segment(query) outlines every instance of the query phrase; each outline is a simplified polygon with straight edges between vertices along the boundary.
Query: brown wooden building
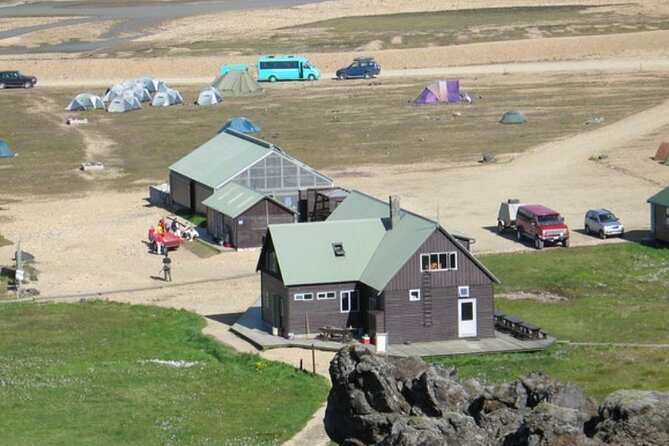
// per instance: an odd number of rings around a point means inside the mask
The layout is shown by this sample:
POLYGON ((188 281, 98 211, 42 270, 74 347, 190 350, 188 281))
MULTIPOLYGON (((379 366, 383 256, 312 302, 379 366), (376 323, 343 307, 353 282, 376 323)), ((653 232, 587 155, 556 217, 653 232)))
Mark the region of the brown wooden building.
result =
POLYGON ((283 336, 316 334, 321 327, 352 327, 373 337, 381 337, 391 344, 494 336, 494 285, 498 280, 465 247, 459 240, 433 221, 400 209, 398 200, 392 198, 388 204, 353 190, 326 221, 291 225, 270 225, 257 266, 261 274, 262 317, 267 326, 283 336))
POLYGON ((234 183, 229 183, 202 202, 207 210, 207 232, 216 240, 227 246, 237 249, 255 248, 261 246, 269 224, 294 223, 296 218, 296 211, 271 198, 260 193, 234 183))
POLYGON ((651 207, 650 211, 651 227, 651 235, 657 240, 665 242, 669 242, 669 186, 647 200, 651 207))
POLYGON ((332 180, 301 162, 291 157, 278 147, 268 142, 227 128, 170 166, 170 190, 172 203, 196 213, 206 214, 206 206, 202 203, 217 191, 230 183, 235 183, 274 198, 285 206, 297 210, 300 189, 332 187, 332 180))

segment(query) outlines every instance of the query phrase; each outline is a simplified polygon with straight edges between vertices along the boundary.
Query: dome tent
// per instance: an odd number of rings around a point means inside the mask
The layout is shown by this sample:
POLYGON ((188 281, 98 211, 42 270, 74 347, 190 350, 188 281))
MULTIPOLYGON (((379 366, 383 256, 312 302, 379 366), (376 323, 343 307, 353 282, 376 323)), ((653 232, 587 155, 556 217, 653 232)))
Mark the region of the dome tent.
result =
POLYGON ((169 106, 184 103, 181 94, 176 90, 170 88, 166 88, 165 90, 157 92, 154 96, 150 106, 158 107, 161 106, 169 106))
POLYGON ((65 109, 67 111, 81 111, 91 109, 104 109, 105 107, 101 97, 93 94, 87 93, 78 93, 75 97, 65 109))
POLYGON ((434 82, 425 87, 421 93, 414 101, 419 104, 432 103, 447 102, 451 103, 460 102, 461 98, 459 84, 459 80, 456 79, 444 80, 434 82))
POLYGON ((518 111, 510 111, 505 113, 502 117, 500 121, 503 124, 521 124, 527 122, 527 118, 522 112, 518 111))
POLYGON ((5 141, 1 140, 0 141, 0 158, 11 157, 17 156, 16 155, 12 150, 11 150, 9 146, 5 141))
POLYGON ((241 133, 254 133, 262 131, 254 122, 244 117, 239 118, 234 118, 225 123, 218 133, 221 133, 227 129, 230 128, 241 133))
POLYGON ((108 112, 126 112, 142 108, 140 102, 132 93, 117 97, 111 101, 107 109, 108 112))
POLYGON ((222 97, 219 91, 214 87, 210 86, 203 89, 199 94, 196 104, 199 105, 204 106, 217 104, 222 101, 222 97))

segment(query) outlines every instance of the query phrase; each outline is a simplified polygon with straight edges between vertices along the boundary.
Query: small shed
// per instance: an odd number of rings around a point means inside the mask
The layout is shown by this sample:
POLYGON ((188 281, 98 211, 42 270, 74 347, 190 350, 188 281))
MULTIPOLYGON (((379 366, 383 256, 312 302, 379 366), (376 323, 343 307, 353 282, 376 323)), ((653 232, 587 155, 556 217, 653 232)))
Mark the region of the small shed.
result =
POLYGON ((646 201, 651 205, 650 213, 651 225, 651 235, 657 240, 665 242, 669 242, 669 186, 650 198, 646 201))
POLYGON ((150 186, 149 191, 149 200, 152 205, 157 206, 169 206, 171 202, 170 195, 170 185, 167 183, 161 183, 163 184, 154 185, 150 186))
POLYGON ((229 183, 202 202, 207 210, 207 230, 212 237, 225 245, 240 249, 261 247, 269 224, 290 223, 295 222, 296 211, 269 196, 263 194, 257 191, 235 183, 229 183))

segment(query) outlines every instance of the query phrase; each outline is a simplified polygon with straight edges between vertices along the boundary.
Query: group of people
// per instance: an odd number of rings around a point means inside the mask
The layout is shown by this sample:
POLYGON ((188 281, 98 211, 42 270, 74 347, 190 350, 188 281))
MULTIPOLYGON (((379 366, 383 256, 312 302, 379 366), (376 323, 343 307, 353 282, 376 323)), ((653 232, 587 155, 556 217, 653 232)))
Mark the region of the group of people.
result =
POLYGON ((192 224, 184 225, 178 222, 174 217, 170 223, 166 218, 161 218, 157 225, 150 227, 148 233, 149 244, 153 252, 160 255, 165 254, 168 249, 166 242, 166 238, 168 233, 182 240, 192 241, 199 236, 197 231, 192 224))

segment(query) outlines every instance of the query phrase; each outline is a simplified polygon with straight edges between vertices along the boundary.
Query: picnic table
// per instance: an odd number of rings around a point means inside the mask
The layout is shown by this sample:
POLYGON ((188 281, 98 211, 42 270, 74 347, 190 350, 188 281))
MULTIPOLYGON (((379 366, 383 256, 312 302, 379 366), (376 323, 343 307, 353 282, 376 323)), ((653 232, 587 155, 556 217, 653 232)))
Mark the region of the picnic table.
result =
POLYGON ((524 321, 514 316, 505 314, 501 312, 495 311, 494 314, 494 319, 496 328, 503 332, 505 332, 519 338, 544 339, 548 336, 545 331, 539 327, 530 323, 524 321))
POLYGON ((348 342, 352 341, 354 333, 358 330, 351 327, 347 328, 327 326, 319 329, 320 333, 319 335, 320 339, 327 341, 342 342, 348 342))

